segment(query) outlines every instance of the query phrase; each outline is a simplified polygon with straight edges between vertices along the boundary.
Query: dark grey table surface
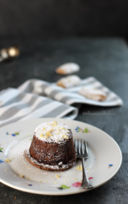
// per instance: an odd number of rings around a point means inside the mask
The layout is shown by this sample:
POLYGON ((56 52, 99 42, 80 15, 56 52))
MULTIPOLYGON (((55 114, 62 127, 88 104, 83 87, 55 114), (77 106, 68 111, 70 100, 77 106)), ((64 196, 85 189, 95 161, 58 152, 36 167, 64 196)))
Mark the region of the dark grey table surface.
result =
POLYGON ((84 204, 82 203, 97 204, 128 204, 128 128, 128 52, 127 44, 121 39, 103 39, 69 39, 44 41, 39 39, 25 40, 20 39, 18 40, 5 40, 0 42, 0 48, 15 44, 19 45, 21 52, 20 57, 13 61, 6 62, 0 64, 0 90, 9 87, 16 87, 29 78, 37 78, 50 81, 55 81, 61 77, 54 72, 57 66, 66 62, 75 62, 80 64, 81 69, 78 75, 83 78, 90 76, 94 76, 107 86, 114 91, 123 99, 124 103, 123 107, 118 107, 104 108, 85 105, 81 107, 78 117, 75 119, 92 124, 102 129, 108 133, 118 142, 123 154, 123 162, 121 168, 114 178, 112 178, 109 182, 94 190, 89 192, 76 195, 58 197, 50 196, 36 195, 18 191, 2 184, 0 184, 0 204, 14 203, 18 204, 23 203, 29 204, 44 203, 50 204, 55 203, 68 203, 73 204, 77 203, 84 204))

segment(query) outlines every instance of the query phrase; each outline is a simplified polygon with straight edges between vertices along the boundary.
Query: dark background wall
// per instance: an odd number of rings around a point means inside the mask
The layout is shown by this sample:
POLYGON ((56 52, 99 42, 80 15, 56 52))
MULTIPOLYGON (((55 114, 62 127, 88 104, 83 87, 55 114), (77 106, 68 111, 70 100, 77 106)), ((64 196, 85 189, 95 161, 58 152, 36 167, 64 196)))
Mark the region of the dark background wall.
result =
POLYGON ((71 36, 121 36, 126 37, 128 34, 128 0, 0 0, 0 36, 9 37, 13 37, 17 36, 24 37, 41 37, 45 38, 71 36))

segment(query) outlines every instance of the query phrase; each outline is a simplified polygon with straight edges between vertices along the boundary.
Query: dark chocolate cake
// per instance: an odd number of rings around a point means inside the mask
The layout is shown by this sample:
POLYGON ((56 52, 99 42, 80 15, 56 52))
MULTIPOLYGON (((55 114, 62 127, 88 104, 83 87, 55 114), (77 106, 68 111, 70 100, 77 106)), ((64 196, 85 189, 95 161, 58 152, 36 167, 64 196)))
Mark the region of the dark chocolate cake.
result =
POLYGON ((52 121, 43 123, 36 128, 34 134, 28 153, 26 150, 25 155, 26 159, 32 164, 37 167, 42 169, 47 170, 59 171, 68 169, 73 166, 73 165, 75 161, 75 151, 73 141, 72 132, 70 128, 63 124, 55 121, 52 121))

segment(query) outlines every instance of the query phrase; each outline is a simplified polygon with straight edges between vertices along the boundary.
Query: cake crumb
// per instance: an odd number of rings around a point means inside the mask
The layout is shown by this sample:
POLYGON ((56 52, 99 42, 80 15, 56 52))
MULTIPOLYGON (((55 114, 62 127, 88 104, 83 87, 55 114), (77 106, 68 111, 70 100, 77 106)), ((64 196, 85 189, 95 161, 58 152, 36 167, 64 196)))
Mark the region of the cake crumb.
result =
POLYGON ((42 130, 45 131, 47 129, 43 127, 42 130))
POLYGON ((82 165, 78 165, 76 168, 76 170, 82 171, 82 165))
POLYGON ((57 121, 53 121, 51 125, 53 127, 57 126, 57 121))
POLYGON ((68 136, 67 135, 63 135, 61 136, 65 139, 68 139, 68 136))
POLYGON ((25 178, 25 176, 21 174, 18 175, 22 178, 25 178))
POLYGON ((45 136, 41 133, 40 136, 41 138, 45 136))
POLYGON ((46 136, 47 138, 51 136, 52 130, 46 132, 46 136))
POLYGON ((5 162, 7 162, 7 163, 11 162, 11 160, 7 158, 6 157, 5 162))
POLYGON ((59 174, 56 174, 55 176, 57 179, 61 177, 59 174))

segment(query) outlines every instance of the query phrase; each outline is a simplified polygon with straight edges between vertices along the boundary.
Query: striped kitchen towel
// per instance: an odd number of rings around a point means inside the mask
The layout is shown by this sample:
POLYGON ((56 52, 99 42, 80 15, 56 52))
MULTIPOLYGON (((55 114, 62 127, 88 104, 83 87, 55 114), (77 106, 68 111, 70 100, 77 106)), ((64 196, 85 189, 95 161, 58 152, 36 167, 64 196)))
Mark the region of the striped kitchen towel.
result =
POLYGON ((25 82, 19 87, 19 91, 20 90, 25 93, 28 92, 37 94, 42 95, 44 95, 57 101, 59 101, 68 105, 85 104, 100 106, 107 107, 114 106, 118 106, 123 105, 123 102, 121 98, 116 94, 106 87, 94 77, 89 77, 81 81, 79 85, 72 88, 65 89, 58 86, 54 83, 49 83, 45 81, 42 80, 32 79, 25 82), (106 100, 102 101, 97 101, 86 98, 78 93, 81 88, 85 86, 91 88, 95 88, 101 90, 106 93, 107 97, 106 100))
POLYGON ((43 117, 59 117, 57 118, 65 117, 73 119, 76 118, 76 117, 78 113, 78 109, 76 108, 51 99, 47 97, 38 95, 33 93, 26 93, 20 89, 9 88, 0 92, 0 127, 8 124, 14 122, 18 122, 16 121, 20 120, 43 117))
POLYGON ((16 89, 12 88, 9 88, 0 92, 0 127, 7 124, 21 120, 34 118, 45 117, 59 117, 57 118, 65 117, 73 119, 77 117, 79 104, 87 104, 107 107, 110 106, 118 106, 123 104, 121 98, 102 84, 96 79, 92 76, 81 81, 79 85, 72 88, 65 89, 58 86, 54 83, 49 83, 45 81, 36 79, 32 79, 28 80, 16 89), (83 86, 97 88, 104 91, 107 95, 107 99, 104 101, 96 101, 88 99, 79 94, 78 92, 83 86))

